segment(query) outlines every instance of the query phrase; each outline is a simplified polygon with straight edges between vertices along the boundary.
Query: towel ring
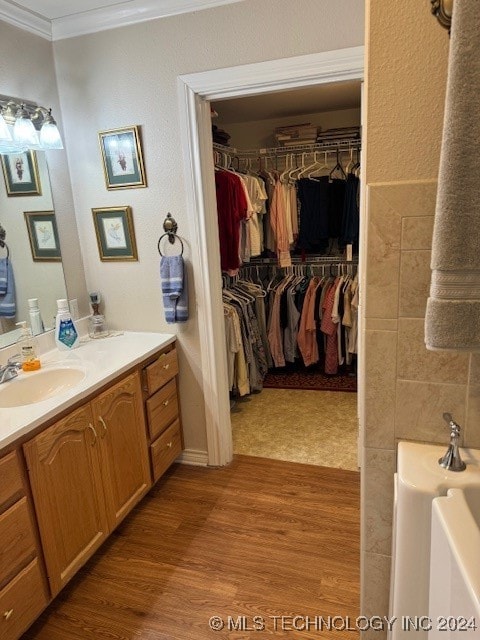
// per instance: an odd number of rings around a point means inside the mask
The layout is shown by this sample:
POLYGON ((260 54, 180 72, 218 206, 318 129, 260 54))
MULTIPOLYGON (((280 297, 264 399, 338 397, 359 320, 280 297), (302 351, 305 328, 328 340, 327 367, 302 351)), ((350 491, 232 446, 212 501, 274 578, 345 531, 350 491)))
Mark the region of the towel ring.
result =
POLYGON ((183 256, 184 246, 182 241, 180 237, 175 234, 171 232, 167 232, 163 234, 159 237, 158 244, 158 251, 160 255, 160 256, 164 257, 164 255, 161 250, 160 245, 161 241, 164 237, 168 237, 169 238, 169 242, 173 244, 177 239, 180 242, 181 246, 181 252, 179 255, 183 256))

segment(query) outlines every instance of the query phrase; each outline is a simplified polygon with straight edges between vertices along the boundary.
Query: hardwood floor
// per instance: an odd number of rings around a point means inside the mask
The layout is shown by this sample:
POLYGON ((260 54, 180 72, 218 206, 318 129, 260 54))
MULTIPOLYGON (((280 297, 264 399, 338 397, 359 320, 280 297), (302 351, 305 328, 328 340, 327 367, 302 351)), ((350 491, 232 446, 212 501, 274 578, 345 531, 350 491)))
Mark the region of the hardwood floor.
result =
POLYGON ((352 628, 359 613, 359 534, 360 478, 358 472, 304 465, 237 455, 229 468, 212 469, 175 465, 147 496, 23 637, 27 640, 210 640, 225 638, 233 640, 279 635, 288 638, 325 638, 354 640, 359 635, 354 631, 340 631, 343 622, 328 620, 328 616, 349 617, 352 628), (209 618, 219 615, 226 624, 222 631, 209 629, 209 618))

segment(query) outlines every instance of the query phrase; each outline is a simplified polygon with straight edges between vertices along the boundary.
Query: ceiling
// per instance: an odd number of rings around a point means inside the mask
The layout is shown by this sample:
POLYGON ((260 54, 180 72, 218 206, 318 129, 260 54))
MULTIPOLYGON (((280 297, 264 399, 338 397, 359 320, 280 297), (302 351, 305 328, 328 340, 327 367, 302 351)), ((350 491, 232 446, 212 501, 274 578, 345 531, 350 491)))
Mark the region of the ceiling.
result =
POLYGON ((96 32, 145 21, 239 2, 243 0, 0 0, 0 19, 48 39, 55 40, 96 32))
POLYGON ((219 115, 218 122, 225 124, 286 117, 345 109, 360 108, 361 96, 361 81, 346 81, 340 82, 323 84, 294 90, 278 92, 272 100, 272 93, 218 101, 214 103, 214 107, 219 115))

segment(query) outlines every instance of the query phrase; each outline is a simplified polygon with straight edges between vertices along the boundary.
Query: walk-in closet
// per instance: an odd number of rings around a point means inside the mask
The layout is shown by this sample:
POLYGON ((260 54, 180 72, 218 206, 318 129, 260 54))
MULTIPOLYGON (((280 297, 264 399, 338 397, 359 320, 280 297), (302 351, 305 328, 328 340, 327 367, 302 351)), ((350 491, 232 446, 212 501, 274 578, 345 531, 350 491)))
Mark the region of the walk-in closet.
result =
POLYGON ((222 291, 229 384, 234 453, 351 470, 358 469, 357 368, 358 312, 359 291, 358 272, 360 219, 361 85, 357 80, 222 101, 211 104, 214 161, 222 276, 222 291))

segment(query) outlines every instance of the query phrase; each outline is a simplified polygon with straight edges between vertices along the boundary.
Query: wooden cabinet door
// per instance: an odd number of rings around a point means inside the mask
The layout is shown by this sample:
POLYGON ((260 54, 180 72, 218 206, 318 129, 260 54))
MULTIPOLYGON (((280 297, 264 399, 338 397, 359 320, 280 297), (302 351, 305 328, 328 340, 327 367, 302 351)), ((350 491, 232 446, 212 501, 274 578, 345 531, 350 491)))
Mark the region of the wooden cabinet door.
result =
POLYGON ((53 596, 60 590, 100 545, 108 535, 108 526, 99 460, 100 441, 95 430, 90 405, 86 404, 53 425, 23 446, 27 462, 48 574, 53 596))
POLYGON ((135 372, 100 395, 92 401, 95 428, 98 432, 101 452, 102 475, 104 480, 104 490, 110 529, 114 528, 151 487, 151 480, 148 459, 148 450, 139 374, 135 372))

